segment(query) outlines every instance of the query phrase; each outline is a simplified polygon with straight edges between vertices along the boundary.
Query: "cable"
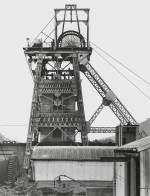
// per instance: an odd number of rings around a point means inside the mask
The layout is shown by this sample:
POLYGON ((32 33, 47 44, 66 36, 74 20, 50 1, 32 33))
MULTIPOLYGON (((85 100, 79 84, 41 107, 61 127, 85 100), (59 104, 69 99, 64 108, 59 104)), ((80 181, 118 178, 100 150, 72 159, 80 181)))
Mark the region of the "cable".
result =
POLYGON ((109 63, 111 62, 107 60, 107 59, 94 49, 94 50, 97 54, 99 56, 112 67, 114 68, 112 69, 115 69, 121 76, 122 74, 122 78, 123 77, 130 83, 140 92, 142 93, 140 94, 143 94, 146 98, 150 100, 150 97, 143 91, 131 81, 121 72, 111 63, 109 63))
POLYGON ((50 36, 55 30, 55 27, 47 36, 44 41, 44 42, 49 38, 51 38, 53 40, 50 36))
POLYGON ((33 43, 39 36, 45 29, 52 21, 53 20, 55 16, 53 16, 50 20, 44 27, 40 32, 40 33, 37 34, 37 35, 33 40, 31 44, 32 46, 33 43))
POLYGON ((0 127, 5 127, 12 126, 10 127, 15 126, 15 127, 20 126, 27 126, 27 124, 21 124, 23 125, 19 124, 21 125, 17 124, 16 125, 14 124, 0 124, 0 127))
MULTIPOLYGON (((100 50, 105 54, 115 61, 130 72, 140 79, 148 85, 150 86, 150 82, 147 81, 142 77, 133 71, 124 64, 121 62, 116 58, 111 55, 103 49, 91 41, 90 42, 90 43, 100 50)), ((150 100, 150 97, 146 94, 138 87, 132 82, 130 81, 129 80, 126 76, 122 73, 103 56, 100 54, 93 48, 94 51, 100 56, 102 56, 100 57, 104 59, 102 60, 104 60, 108 63, 112 65, 110 66, 114 66, 112 67, 125 78, 129 82, 136 88, 147 98, 150 100)), ((83 37, 86 39, 86 38, 84 35, 83 37)))
POLYGON ((105 54, 115 61, 127 70, 140 79, 145 83, 150 86, 150 82, 146 81, 143 77, 139 75, 129 68, 124 64, 116 58, 111 55, 103 49, 102 48, 98 46, 94 43, 90 41, 90 43, 94 45, 94 46, 100 50, 105 54))
POLYGON ((52 38, 48 35, 43 32, 40 33, 46 36, 46 37, 51 39, 52 40, 54 39, 52 38))

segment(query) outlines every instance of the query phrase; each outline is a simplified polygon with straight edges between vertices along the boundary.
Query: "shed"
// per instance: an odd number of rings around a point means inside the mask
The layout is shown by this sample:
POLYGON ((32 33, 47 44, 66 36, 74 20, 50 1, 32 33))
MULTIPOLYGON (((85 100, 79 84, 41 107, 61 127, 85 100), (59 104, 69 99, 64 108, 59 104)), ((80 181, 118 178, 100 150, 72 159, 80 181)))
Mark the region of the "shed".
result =
MULTIPOLYGON (((150 194, 150 136, 148 136, 130 143, 129 143, 118 148, 117 150, 119 153, 119 151, 125 154, 125 152, 128 156, 132 154, 132 155, 136 153, 138 157, 138 162, 133 162, 131 167, 130 170, 132 174, 132 178, 135 183, 134 185, 137 190, 137 191, 136 195, 145 196, 149 196, 150 194)), ((121 176, 121 180, 125 180, 125 176, 121 176)), ((132 190, 131 191, 135 190, 134 189, 133 185, 131 186, 132 190)), ((132 194, 130 195, 133 195, 133 191, 132 194)))
POLYGON ((52 186, 56 178, 60 175, 65 175, 77 181, 81 182, 87 186, 90 195, 92 189, 92 195, 96 196, 97 195, 101 195, 106 191, 108 196, 112 196, 113 176, 113 162, 105 162, 100 160, 103 158, 107 158, 114 157, 114 149, 117 147, 90 146, 38 146, 33 149, 32 157, 34 173, 34 180, 41 184, 38 186, 52 186))

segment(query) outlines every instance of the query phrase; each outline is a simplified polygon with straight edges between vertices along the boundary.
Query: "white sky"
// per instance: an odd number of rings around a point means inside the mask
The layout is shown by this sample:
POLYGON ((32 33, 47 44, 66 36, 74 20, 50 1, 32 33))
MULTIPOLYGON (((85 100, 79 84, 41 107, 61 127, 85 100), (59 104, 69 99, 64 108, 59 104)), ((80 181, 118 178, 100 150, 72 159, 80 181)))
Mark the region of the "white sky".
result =
MULTIPOLYGON (((150 13, 149 9, 150 5, 150 0, 112 0, 101 0, 97 1, 85 0, 67 1, 61 0, 12 0, 14 1, 6 0, 1 2, 0 11, 0 23, 1 27, 0 36, 0 54, 1 58, 0 67, 0 90, 1 94, 0 99, 0 132, 4 134, 5 136, 18 141, 25 141, 26 139, 29 118, 31 103, 33 86, 33 82, 26 63, 22 47, 26 45, 26 38, 30 37, 32 40, 53 15, 53 8, 63 8, 66 3, 74 3, 83 8, 90 8, 90 40, 94 42, 115 57, 116 57, 130 68, 150 82, 150 13), (10 125, 12 124, 20 124, 27 125, 22 127, 10 126, 1 126, 4 125, 10 125)), ((124 104, 133 115, 138 122, 140 122, 150 117, 150 100, 147 99, 142 95, 123 78, 108 65, 96 55, 94 53, 91 58, 91 62, 94 67, 117 95, 124 104)), ((101 102, 101 99, 95 90, 91 86, 87 80, 83 77, 83 94, 85 102, 85 108, 87 121, 101 102)), ((119 123, 110 110, 107 107, 100 115, 93 125, 96 126, 114 126, 119 123)), ((117 67, 150 96, 150 88, 116 64, 117 67)))

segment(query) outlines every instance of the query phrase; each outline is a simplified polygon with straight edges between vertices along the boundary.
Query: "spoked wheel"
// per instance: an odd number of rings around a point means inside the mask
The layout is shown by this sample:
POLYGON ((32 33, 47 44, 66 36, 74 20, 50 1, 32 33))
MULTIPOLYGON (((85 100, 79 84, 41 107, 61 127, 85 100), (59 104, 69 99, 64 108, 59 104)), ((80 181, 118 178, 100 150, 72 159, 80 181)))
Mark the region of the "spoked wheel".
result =
POLYGON ((70 48, 81 48, 85 47, 85 43, 86 44, 83 36, 79 33, 75 31, 67 31, 65 32, 59 36, 58 40, 57 41, 57 47, 70 48))

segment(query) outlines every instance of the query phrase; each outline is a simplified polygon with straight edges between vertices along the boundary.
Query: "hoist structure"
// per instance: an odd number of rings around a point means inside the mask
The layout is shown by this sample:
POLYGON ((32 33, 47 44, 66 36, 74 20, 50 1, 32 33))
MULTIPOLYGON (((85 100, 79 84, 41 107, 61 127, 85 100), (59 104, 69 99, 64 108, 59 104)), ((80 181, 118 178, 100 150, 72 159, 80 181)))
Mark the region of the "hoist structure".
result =
POLYGON ((31 110, 27 139, 24 163, 24 168, 27 169, 30 167, 30 161, 32 150, 35 145, 75 145, 75 137, 77 133, 81 134, 82 145, 88 145, 88 133, 111 132, 118 132, 117 136, 120 143, 120 145, 128 142, 118 138, 123 138, 123 132, 126 128, 126 139, 128 135, 132 135, 129 141, 134 140, 138 125, 134 118, 111 89, 93 67, 90 62, 90 57, 92 53, 92 47, 90 46, 89 33, 89 9, 84 8, 82 9, 73 4, 69 5, 65 5, 65 9, 55 9, 55 13, 54 17, 55 23, 54 29, 50 32, 46 32, 44 28, 37 38, 31 43, 28 38, 28 46, 23 49, 34 81, 34 86, 31 110), (80 72, 82 72, 102 98, 102 102, 90 119, 86 121, 85 116, 84 105, 82 91, 80 72), (106 106, 110 108, 115 115, 120 120, 120 125, 117 129, 113 127, 92 127, 92 124, 102 110, 106 106), (51 37, 52 32, 55 34, 51 37))

